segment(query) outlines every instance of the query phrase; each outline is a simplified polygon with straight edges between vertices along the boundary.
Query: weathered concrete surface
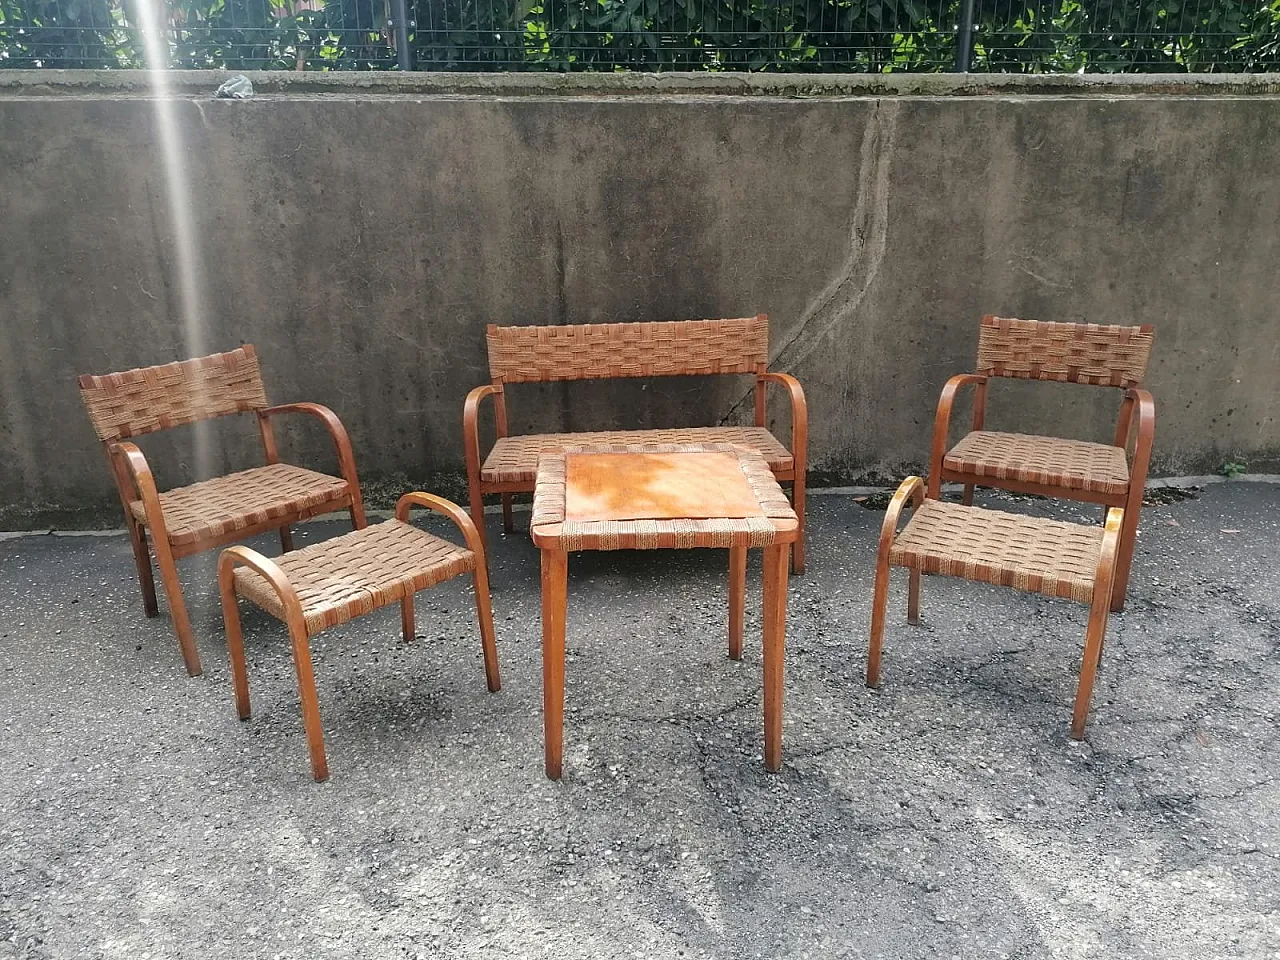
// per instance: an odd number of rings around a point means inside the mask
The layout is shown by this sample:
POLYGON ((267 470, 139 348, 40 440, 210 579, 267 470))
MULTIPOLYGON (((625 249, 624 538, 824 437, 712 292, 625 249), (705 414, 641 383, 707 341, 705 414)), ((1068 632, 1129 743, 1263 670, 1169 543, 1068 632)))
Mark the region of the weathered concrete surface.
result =
MULTIPOLYGON (((936 394, 948 374, 970 368, 981 313, 1106 322, 1152 322, 1159 328, 1150 384, 1158 400, 1157 471, 1206 472, 1233 458, 1262 471, 1280 466, 1280 396, 1274 385, 1279 338, 1280 100, 1263 81, 1169 81, 1132 81, 814 80, 817 96, 799 99, 802 87, 738 78, 610 81, 594 96, 576 79, 268 81, 279 91, 248 102, 213 101, 186 91, 176 104, 206 268, 209 327, 189 336, 179 319, 170 223, 150 104, 126 77, 43 75, 0 80, 0 527, 113 521, 112 492, 74 387, 75 375, 174 359, 199 342, 212 351, 250 340, 262 350, 272 397, 326 401, 348 422, 364 476, 458 491, 461 398, 485 377, 484 325, 771 314, 777 364, 803 380, 811 398, 811 463, 819 481, 898 476, 924 461, 936 394)), ((745 382, 675 381, 512 390, 513 429, 704 423, 747 416, 745 382)), ((995 390, 992 423, 1109 438, 1116 400, 1104 390, 995 390)), ((214 429, 221 467, 257 462, 253 428, 247 423, 214 429)), ((190 477, 191 438, 146 442, 166 483, 190 477)), ((301 429, 287 437, 299 459, 324 457, 322 438, 301 429)))
MULTIPOLYGON (((310 782, 287 639, 276 622, 247 616, 253 720, 237 722, 208 558, 182 564, 207 675, 185 679, 167 618, 143 619, 124 537, 35 538, 0 544, 0 814, 0 958, 495 958, 982 957, 1197 960, 1280 956, 1280 606, 1280 486, 1224 484, 1189 502, 1146 509, 1128 611, 1113 618, 1086 743, 1066 737, 1086 612, 1082 606, 935 577, 924 581, 922 627, 905 625, 905 582, 894 581, 882 690, 862 686, 876 530, 883 516, 837 496, 815 498, 809 573, 790 585, 784 771, 768 776, 761 763, 758 569, 753 559, 747 652, 741 664, 726 659, 722 553, 581 555, 571 565, 565 780, 555 785, 542 778, 537 556, 525 533, 503 539, 493 523, 495 604, 504 690, 486 694, 467 588, 455 582, 421 596, 418 644, 403 647, 394 610, 319 636, 313 646, 333 780, 310 782)), ((307 539, 342 529, 326 522, 301 528, 307 539)), ((1060 516, 1096 518, 1096 511, 1067 508, 1060 516)))

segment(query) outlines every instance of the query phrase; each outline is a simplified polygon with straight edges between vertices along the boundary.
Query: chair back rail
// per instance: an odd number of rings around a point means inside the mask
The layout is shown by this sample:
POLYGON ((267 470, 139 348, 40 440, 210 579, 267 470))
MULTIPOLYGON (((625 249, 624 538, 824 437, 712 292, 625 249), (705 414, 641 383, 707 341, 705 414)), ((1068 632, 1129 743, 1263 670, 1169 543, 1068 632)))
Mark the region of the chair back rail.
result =
POLYGON ((763 314, 756 317, 668 322, 616 323, 551 326, 488 326, 487 337, 490 371, 494 383, 536 382, 678 375, 749 374, 764 370, 768 361, 768 318, 763 314))
POLYGON ((1154 337, 1153 327, 1065 323, 1005 318, 988 315, 983 318, 980 329, 976 373, 992 376, 1067 382, 1128 388, 1139 386, 1144 378, 1154 337))
POLYGON ((192 359, 99 376, 85 375, 78 378, 82 397, 98 437, 107 443, 233 413, 263 409, 268 406, 258 359, 252 346, 247 344, 235 350, 192 359))

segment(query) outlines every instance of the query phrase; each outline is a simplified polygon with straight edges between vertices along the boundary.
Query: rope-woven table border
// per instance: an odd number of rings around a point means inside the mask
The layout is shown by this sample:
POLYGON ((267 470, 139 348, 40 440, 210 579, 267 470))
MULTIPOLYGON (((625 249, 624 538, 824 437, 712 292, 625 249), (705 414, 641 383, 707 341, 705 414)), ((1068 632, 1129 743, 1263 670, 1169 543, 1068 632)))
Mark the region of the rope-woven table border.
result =
POLYGON ((757 451, 731 444, 608 444, 570 445, 540 456, 530 526, 535 540, 542 547, 547 540, 564 551, 632 549, 762 547, 795 540, 799 526, 795 513, 768 465, 757 451), (745 518, 611 520, 593 521, 565 521, 566 455, 577 453, 697 453, 702 452, 730 453, 734 455, 764 516, 745 518))

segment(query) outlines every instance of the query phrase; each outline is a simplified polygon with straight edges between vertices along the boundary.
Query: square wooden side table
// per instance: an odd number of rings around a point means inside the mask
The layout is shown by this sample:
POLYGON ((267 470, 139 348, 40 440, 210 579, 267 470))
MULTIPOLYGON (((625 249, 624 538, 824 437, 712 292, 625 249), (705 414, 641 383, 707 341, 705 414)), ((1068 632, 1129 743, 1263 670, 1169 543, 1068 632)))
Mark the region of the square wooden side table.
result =
POLYGON ((663 445, 619 445, 569 446, 539 457, 530 534, 541 551, 545 765, 547 777, 558 780, 562 772, 566 609, 568 552, 591 550, 725 548, 730 552, 729 657, 741 657, 747 549, 764 548, 763 687, 766 769, 776 772, 781 764, 783 659, 789 551, 800 530, 796 515, 764 458, 754 450, 729 444, 663 445))

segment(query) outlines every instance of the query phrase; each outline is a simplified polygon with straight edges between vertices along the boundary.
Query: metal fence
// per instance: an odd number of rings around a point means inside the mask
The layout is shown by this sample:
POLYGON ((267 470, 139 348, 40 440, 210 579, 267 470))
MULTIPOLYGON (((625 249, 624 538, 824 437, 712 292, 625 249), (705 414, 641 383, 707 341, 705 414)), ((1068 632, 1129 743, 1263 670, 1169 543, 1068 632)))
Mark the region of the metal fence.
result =
POLYGON ((996 72, 1165 72, 1280 70, 1280 0, 0 0, 0 68, 126 68, 146 66, 138 5, 158 2, 172 68, 380 70, 384 69, 512 71, 757 70, 797 72, 983 71, 996 72))

